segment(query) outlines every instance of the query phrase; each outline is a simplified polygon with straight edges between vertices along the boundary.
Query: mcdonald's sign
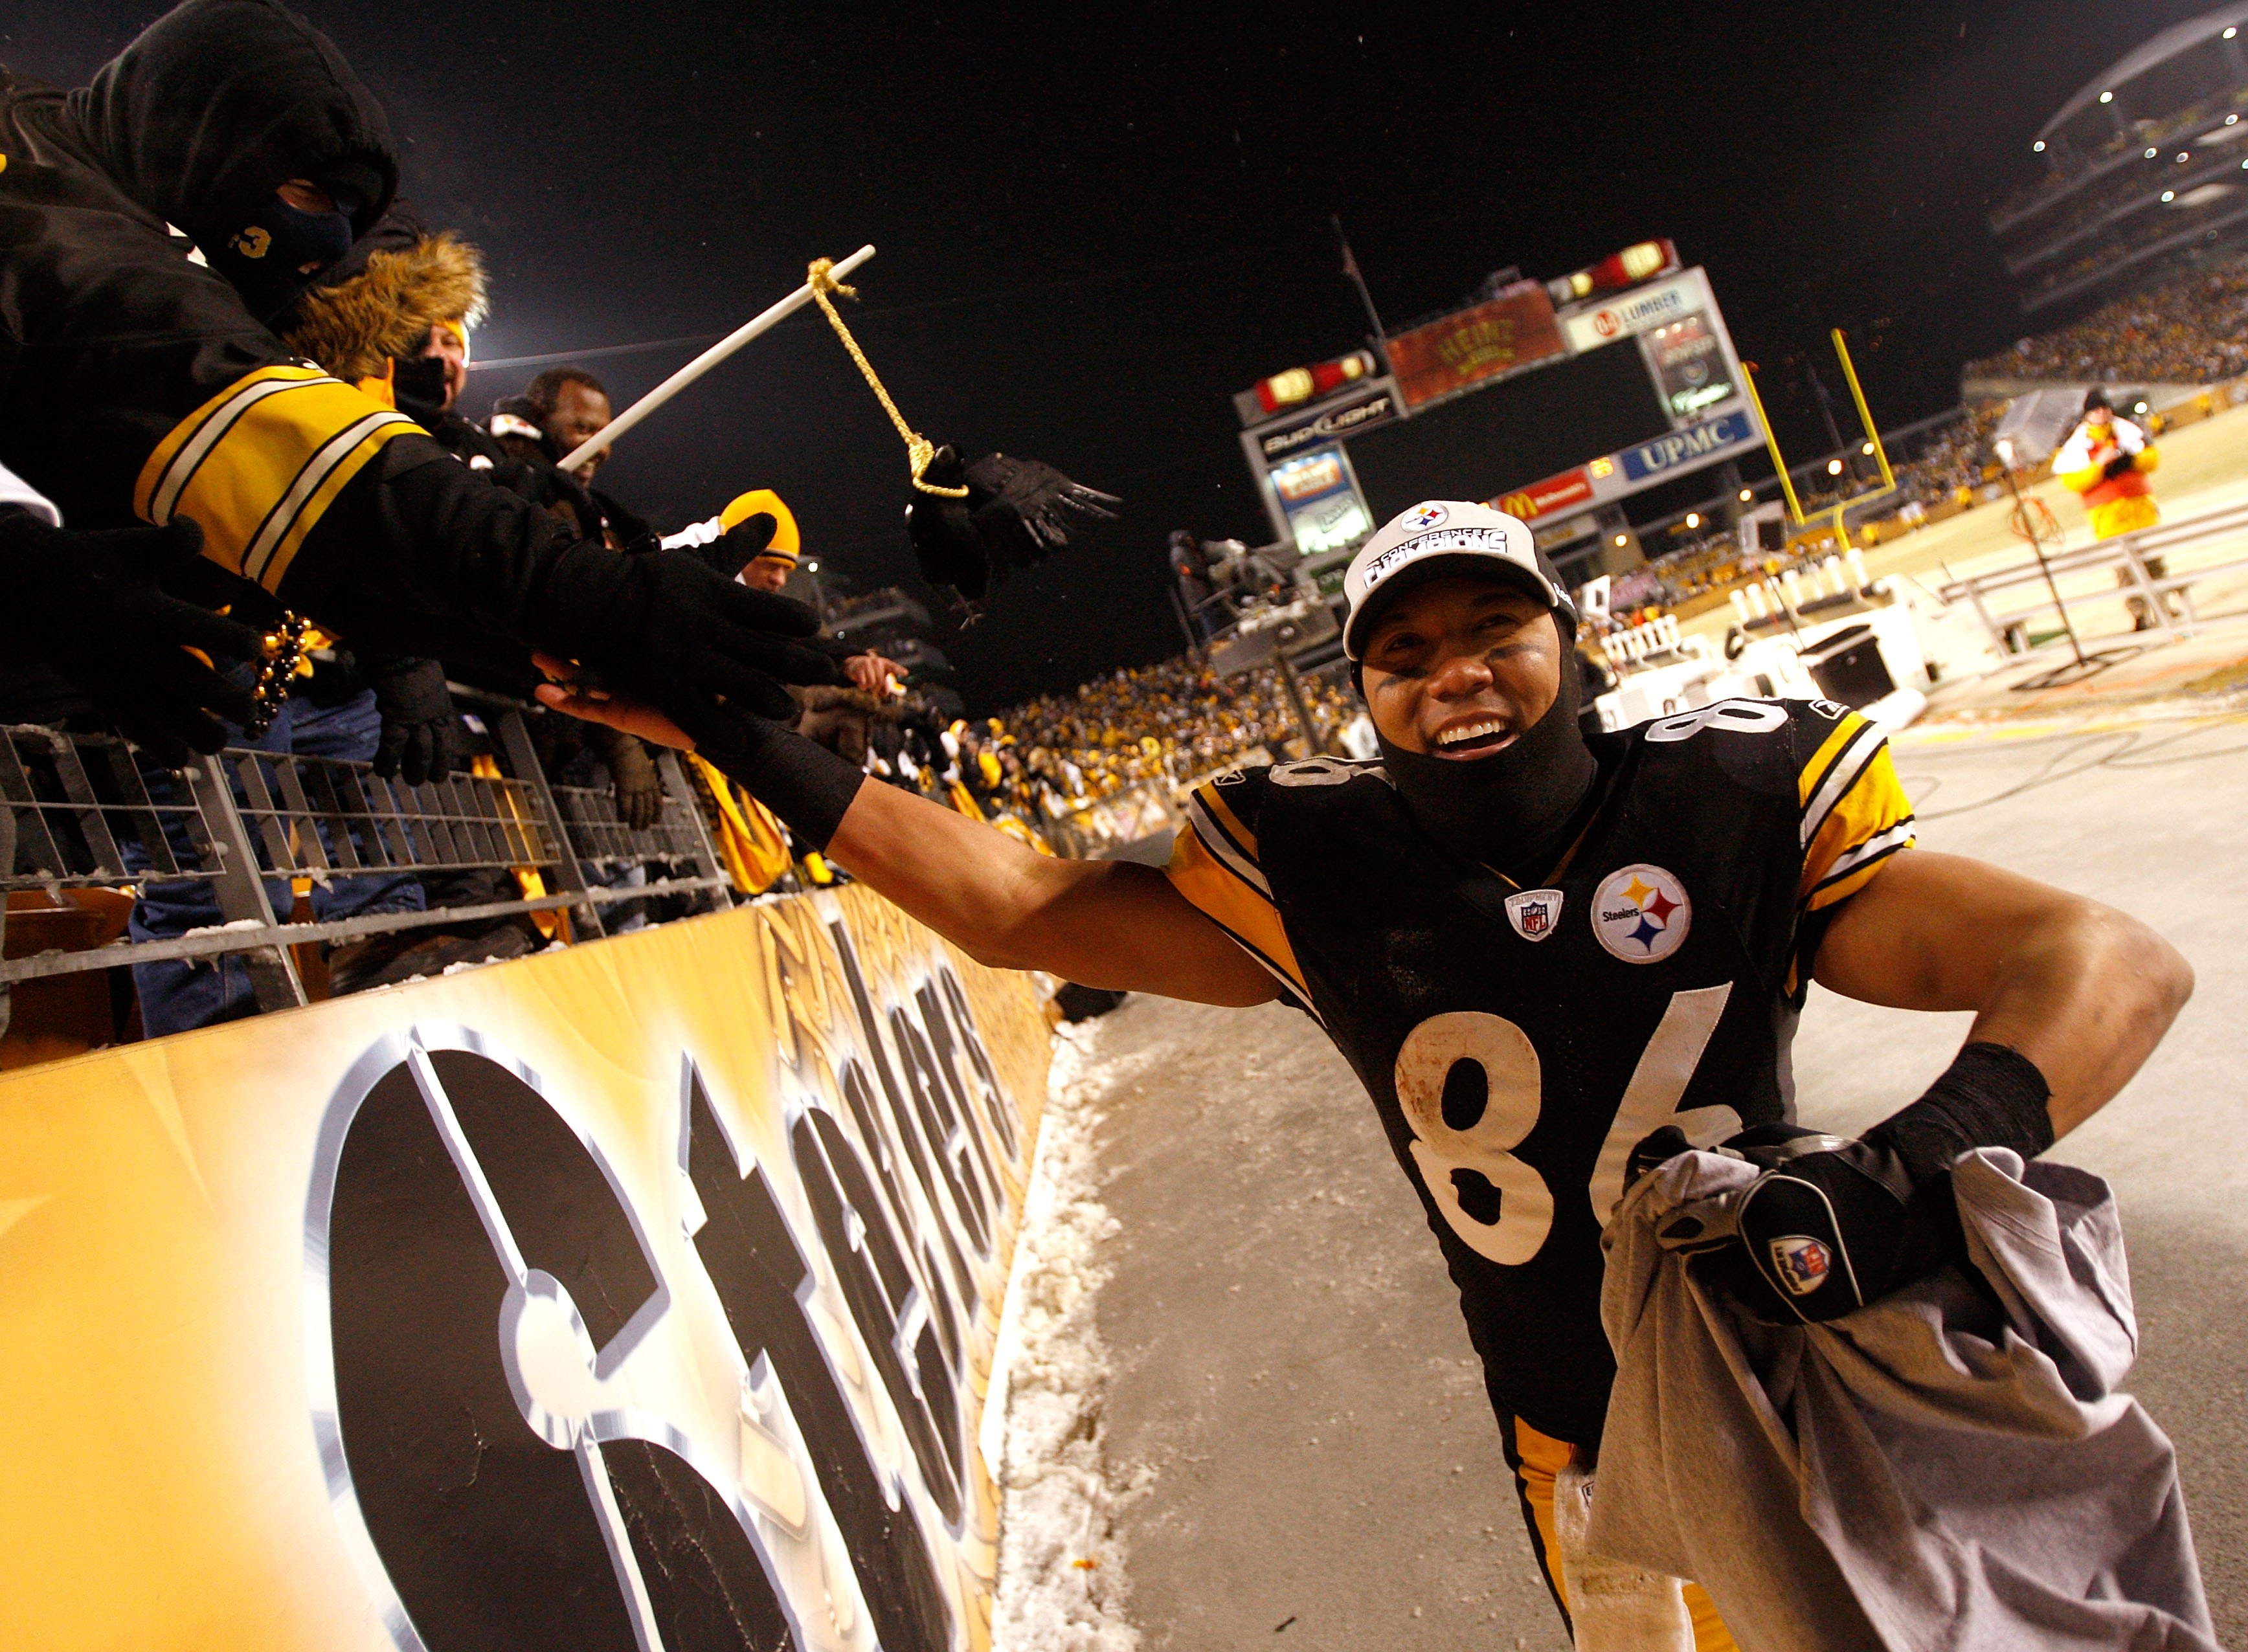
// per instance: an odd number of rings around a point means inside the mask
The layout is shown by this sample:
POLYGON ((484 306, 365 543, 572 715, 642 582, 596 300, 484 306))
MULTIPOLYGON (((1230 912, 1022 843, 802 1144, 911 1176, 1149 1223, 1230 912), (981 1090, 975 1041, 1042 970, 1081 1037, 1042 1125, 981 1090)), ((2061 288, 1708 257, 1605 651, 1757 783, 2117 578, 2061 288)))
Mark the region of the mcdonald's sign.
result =
POLYGON ((1592 503, 1593 494, 1592 483, 1585 470, 1580 467, 1511 492, 1493 502, 1498 509, 1525 523, 1573 505, 1592 503))

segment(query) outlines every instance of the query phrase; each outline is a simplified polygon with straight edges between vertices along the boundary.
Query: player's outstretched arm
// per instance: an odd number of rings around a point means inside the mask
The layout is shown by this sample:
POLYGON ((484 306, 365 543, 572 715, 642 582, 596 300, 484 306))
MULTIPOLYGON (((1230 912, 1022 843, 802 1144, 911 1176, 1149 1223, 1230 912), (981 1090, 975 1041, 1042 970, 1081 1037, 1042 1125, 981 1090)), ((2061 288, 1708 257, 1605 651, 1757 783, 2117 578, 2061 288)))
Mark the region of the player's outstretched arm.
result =
POLYGON ((2144 1063, 2191 993, 2194 974, 2183 956, 2147 925, 2117 910, 1973 859, 1908 848, 1841 907, 1819 949, 1813 978, 1844 996, 1895 1008, 1977 1011, 1969 1041, 2006 1045, 2034 1063, 2051 1089, 2047 1106, 2055 1137, 2076 1127, 2111 1099, 2144 1063))
MULTIPOLYGON (((1268 1002, 1278 991, 1271 977, 1152 867, 1122 862, 1066 860, 1040 855, 998 832, 927 799, 860 777, 840 760, 792 735, 775 733, 782 767, 811 765, 811 788, 834 783, 849 799, 828 830, 813 833, 833 860, 916 918, 993 967, 1045 970, 1081 984, 1237 1006, 1268 1002)), ((551 708, 680 749, 694 750, 690 738, 660 711, 627 698, 577 693, 559 682, 541 686, 538 697, 551 708)), ((804 823, 750 775, 744 782, 794 826, 804 823)), ((559 676, 568 668, 560 661, 542 658, 541 666, 559 676)), ((800 780, 801 773, 772 775, 776 785, 800 780)))
POLYGON ((996 830, 931 801, 886 785, 867 784, 859 790, 828 847, 829 857, 920 921, 995 968, 1041 969, 1088 986, 1147 991, 1200 1002, 1237 1006, 1267 1002, 1278 994, 1275 981, 1151 867, 1120 861, 1062 860, 1041 855, 996 830))

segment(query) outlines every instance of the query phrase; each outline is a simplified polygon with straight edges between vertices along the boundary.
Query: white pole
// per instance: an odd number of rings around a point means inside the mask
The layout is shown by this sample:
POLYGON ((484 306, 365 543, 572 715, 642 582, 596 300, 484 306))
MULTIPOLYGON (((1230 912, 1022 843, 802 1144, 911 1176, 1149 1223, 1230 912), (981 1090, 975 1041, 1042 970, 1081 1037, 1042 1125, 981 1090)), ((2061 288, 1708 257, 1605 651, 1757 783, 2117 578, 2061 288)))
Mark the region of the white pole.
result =
MULTIPOLYGON (((812 301, 812 290, 808 282, 695 358, 617 416, 600 431, 560 460, 559 469, 573 473, 660 407, 756 337, 812 301)), ((833 266, 832 275, 840 282, 874 256, 876 249, 868 243, 833 266)))

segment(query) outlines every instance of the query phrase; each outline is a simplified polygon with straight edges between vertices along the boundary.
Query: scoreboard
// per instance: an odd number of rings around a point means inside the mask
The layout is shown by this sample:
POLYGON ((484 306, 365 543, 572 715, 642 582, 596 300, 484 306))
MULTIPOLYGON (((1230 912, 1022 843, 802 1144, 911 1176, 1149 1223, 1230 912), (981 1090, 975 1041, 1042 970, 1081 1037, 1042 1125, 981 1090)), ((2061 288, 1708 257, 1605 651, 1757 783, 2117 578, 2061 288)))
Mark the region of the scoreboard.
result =
POLYGON ((1667 434, 1673 423, 1636 350, 1601 347, 1448 401, 1353 440, 1349 451, 1372 515, 1378 524, 1425 498, 1470 497, 1484 500, 1610 452, 1667 434))
POLYGON ((1308 558, 1352 549, 1382 522, 1423 498, 1484 500, 1536 525, 1542 544, 1590 535, 1596 518, 1633 493, 1750 451, 1764 440, 1733 346, 1703 269, 1675 267, 1655 279, 1553 309, 1546 286, 1531 281, 1389 339, 1390 375, 1359 380, 1335 394, 1270 415, 1239 398, 1244 417, 1256 414, 1241 437, 1276 535, 1308 558))

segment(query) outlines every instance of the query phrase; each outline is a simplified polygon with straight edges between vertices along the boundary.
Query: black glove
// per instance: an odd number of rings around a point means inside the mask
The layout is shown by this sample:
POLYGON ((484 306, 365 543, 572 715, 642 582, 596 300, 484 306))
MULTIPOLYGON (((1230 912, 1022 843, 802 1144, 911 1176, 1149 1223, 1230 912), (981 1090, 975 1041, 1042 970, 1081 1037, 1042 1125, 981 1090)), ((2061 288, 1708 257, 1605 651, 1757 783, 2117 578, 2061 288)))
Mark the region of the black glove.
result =
POLYGON ((195 751, 217 752, 230 733, 211 712, 241 725, 253 715, 251 695, 185 651, 192 648, 219 659, 255 659, 262 644, 257 630, 166 593, 158 580, 200 559, 202 534, 194 521, 178 518, 165 527, 79 531, 58 529, 23 510, 0 511, 0 580, 6 587, 4 632, 10 641, 42 659, 160 763, 178 767, 195 751))
POLYGON ((744 519, 715 540, 701 545, 687 547, 715 572, 729 580, 734 579, 750 561, 770 547, 778 526, 776 517, 767 512, 757 512, 744 519))
POLYGON ((384 778, 398 778, 414 787, 466 767, 459 716, 449 695, 443 666, 435 659, 374 658, 363 661, 363 668, 381 716, 380 743, 372 764, 374 772, 384 778))
POLYGON ((2103 466, 2102 475, 2105 478, 2113 479, 2135 470, 2135 455, 2120 451, 2103 466))
POLYGON ((923 576, 935 584, 950 585, 971 600, 984 594, 993 571, 1030 566, 1105 522, 1115 520, 1121 499, 1073 482, 1043 463, 994 454, 964 463, 955 448, 939 448, 922 479, 936 486, 968 487, 966 498, 949 498, 916 490, 908 509, 908 534, 923 576))
POLYGON ((655 826, 661 816, 664 792, 659 771, 644 743, 632 735, 593 725, 599 731, 593 739, 612 778, 613 799, 619 819, 632 830, 646 830, 655 826))
MULTIPOLYGON (((2053 1142, 2046 1082, 2035 1065, 2008 1046, 1979 1042, 1968 1045, 1922 1098, 1854 1141, 1778 1123, 1744 1130, 1717 1149, 1758 1166, 1764 1174, 1744 1187, 1669 1214, 1657 1237, 1667 1247, 1693 1252, 1696 1274, 1716 1292, 1767 1323, 1819 1322, 1840 1317, 1966 1255, 1949 1175, 1955 1159, 1977 1146, 2004 1146, 2031 1160, 2053 1142)), ((1676 1127, 1664 1127, 1636 1146, 1627 1168, 1631 1180, 1689 1146, 1676 1127)))
POLYGON ((579 544, 560 556, 528 617, 529 640, 542 651, 577 661, 661 709, 701 745, 726 743, 724 726, 748 714, 779 719, 792 715, 795 707, 782 683, 833 683, 839 679, 831 656, 797 640, 815 634, 819 620, 805 604, 725 579, 691 552, 666 548, 628 558, 593 544, 579 544))
MULTIPOLYGON (((1764 1173, 1744 1187, 1669 1215, 1657 1236, 1667 1247, 1694 1252, 1692 1265, 1706 1289, 1765 1323, 1820 1322, 1840 1317, 1964 1254, 1947 1176, 1917 1186, 1895 1152, 1874 1143, 1833 1136, 1785 1125, 1771 1125, 1740 1133, 1718 1149, 1758 1167, 1764 1173)), ((1660 1149, 1652 1136, 1635 1154, 1635 1161, 1660 1149)))

